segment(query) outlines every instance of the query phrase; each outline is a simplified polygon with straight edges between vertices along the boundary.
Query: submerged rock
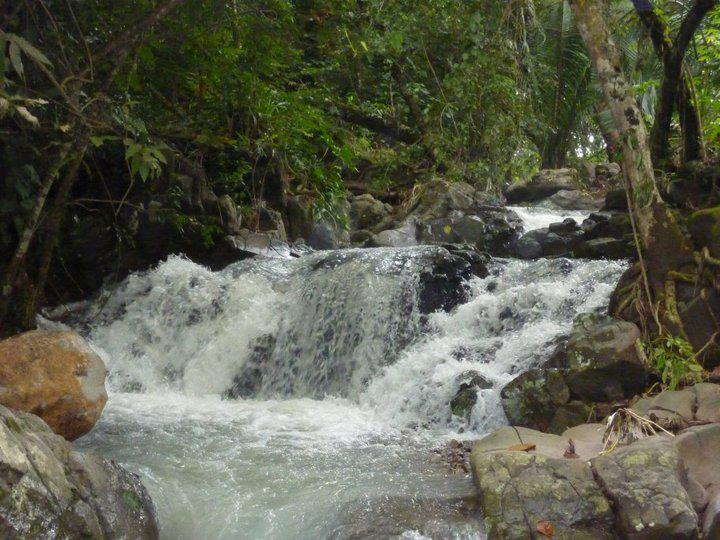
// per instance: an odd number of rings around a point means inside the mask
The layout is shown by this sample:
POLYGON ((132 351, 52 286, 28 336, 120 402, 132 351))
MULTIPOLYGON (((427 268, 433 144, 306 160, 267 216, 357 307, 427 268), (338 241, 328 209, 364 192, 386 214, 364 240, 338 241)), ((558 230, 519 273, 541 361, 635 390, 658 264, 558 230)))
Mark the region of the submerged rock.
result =
POLYGON ((70 440, 78 438, 91 430, 100 417, 107 400, 105 386, 106 368, 101 358, 80 336, 72 332, 54 332, 37 330, 15 336, 0 342, 0 403, 10 408, 38 415, 58 434, 70 440))
POLYGON ((491 388, 494 385, 479 373, 474 371, 469 371, 462 374, 458 378, 459 387, 458 391, 453 398, 450 403, 452 414, 464 418, 469 418, 470 414, 478 399, 478 391, 491 388))
POLYGON ((137 475, 128 472, 116 464, 93 455, 76 452, 67 441, 54 434, 42 420, 34 415, 12 411, 0 405, 0 524, 0 535, 4 538, 85 538, 112 539, 121 538, 147 540, 159 538, 153 503, 137 475))

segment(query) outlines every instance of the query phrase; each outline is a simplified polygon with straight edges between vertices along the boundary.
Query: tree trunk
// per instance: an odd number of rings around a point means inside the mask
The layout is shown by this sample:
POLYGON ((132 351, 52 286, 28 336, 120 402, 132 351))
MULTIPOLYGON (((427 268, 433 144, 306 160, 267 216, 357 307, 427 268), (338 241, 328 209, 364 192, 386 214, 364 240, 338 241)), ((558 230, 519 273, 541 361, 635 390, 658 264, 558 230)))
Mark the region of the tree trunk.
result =
POLYGON ((674 41, 670 39, 668 27, 657 14, 652 4, 647 0, 632 0, 638 16, 648 30, 656 53, 662 61, 664 72, 659 104, 657 110, 651 138, 652 155, 657 165, 669 158, 669 137, 676 103, 683 135, 683 161, 705 158, 699 113, 693 99, 694 94, 690 77, 684 65, 685 53, 695 31, 709 10, 717 4, 717 0, 696 0, 683 20, 679 31, 674 41))
POLYGON ((662 200, 656 184, 647 131, 641 114, 632 91, 624 77, 621 66, 619 53, 604 19, 601 0, 570 0, 580 33, 586 43, 606 101, 620 135, 623 168, 632 212, 640 245, 640 257, 644 260, 646 271, 646 286, 649 302, 658 301, 663 294, 667 273, 693 260, 692 251, 676 219, 662 200))
POLYGON ((28 304, 24 311, 23 323, 25 328, 29 328, 43 298, 54 251, 58 242, 67 206, 69 195, 75 183, 87 149, 87 141, 79 142, 77 153, 66 170, 59 184, 52 208, 49 213, 43 228, 45 232, 40 248, 39 268, 32 294, 29 297, 28 304))

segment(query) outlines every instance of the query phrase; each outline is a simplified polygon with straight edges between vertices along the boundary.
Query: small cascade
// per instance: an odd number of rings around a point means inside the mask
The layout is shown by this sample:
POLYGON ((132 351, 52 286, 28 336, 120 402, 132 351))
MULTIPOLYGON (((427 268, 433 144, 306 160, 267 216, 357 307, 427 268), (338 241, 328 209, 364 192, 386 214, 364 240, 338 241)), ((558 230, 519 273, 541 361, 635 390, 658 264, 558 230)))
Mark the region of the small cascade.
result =
MULTIPOLYGON (((297 259, 251 259, 214 273, 181 257, 172 257, 152 270, 132 276, 91 303, 75 307, 69 324, 85 334, 104 357, 109 369, 110 400, 100 424, 79 444, 115 459, 141 474, 159 510, 163 538, 325 538, 356 521, 348 510, 367 503, 369 509, 384 500, 413 501, 436 494, 473 492, 468 477, 449 476, 440 467, 427 465, 431 450, 439 441, 453 437, 477 437, 504 420, 499 394, 505 383, 546 358, 577 314, 603 308, 626 265, 620 262, 553 259, 530 261, 495 259, 486 278, 471 277, 468 264, 439 247, 408 248, 357 249, 314 253, 297 259), (450 404, 462 380, 483 380, 469 416, 452 415, 450 404)), ((439 516, 437 523, 458 538, 478 538, 439 516)), ((540 216, 524 216, 527 229, 537 226, 540 216)))

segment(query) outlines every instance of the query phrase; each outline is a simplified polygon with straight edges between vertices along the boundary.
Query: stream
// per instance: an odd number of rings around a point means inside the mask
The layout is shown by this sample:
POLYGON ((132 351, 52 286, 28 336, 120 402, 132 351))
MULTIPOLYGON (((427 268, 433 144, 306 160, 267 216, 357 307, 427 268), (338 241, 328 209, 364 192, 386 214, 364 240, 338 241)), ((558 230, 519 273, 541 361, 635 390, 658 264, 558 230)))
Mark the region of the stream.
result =
MULTIPOLYGON (((423 316, 418 309, 418 282, 430 247, 341 250, 315 253, 298 259, 250 259, 214 273, 181 257, 172 257, 151 271, 134 275, 89 305, 77 327, 103 355, 109 370, 110 397, 101 421, 77 446, 101 453, 140 474, 156 505, 163 538, 178 539, 399 537, 404 538, 483 538, 479 520, 467 518, 465 500, 474 494, 470 476, 451 473, 432 451, 453 438, 472 439, 505 422, 498 395, 504 384, 550 354, 556 338, 569 330, 576 314, 603 308, 625 265, 620 262, 557 259, 532 261, 495 259, 488 278, 468 281, 468 300, 452 311, 423 316), (467 371, 479 372, 493 386, 480 392, 469 420, 451 416, 449 403, 467 371), (236 399, 222 397, 237 384, 242 368, 254 363, 252 396, 236 399)), ((575 214, 525 212, 526 228, 575 214)))

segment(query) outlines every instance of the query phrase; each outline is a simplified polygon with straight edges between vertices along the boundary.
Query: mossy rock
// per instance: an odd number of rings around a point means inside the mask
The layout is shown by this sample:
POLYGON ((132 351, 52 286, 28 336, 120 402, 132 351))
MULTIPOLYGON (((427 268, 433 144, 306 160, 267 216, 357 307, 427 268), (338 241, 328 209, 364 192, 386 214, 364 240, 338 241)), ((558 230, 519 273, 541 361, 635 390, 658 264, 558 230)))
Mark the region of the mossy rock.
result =
POLYGON ((693 240, 698 248, 707 247, 713 257, 720 258, 720 205, 693 213, 688 220, 688 228, 693 240))

